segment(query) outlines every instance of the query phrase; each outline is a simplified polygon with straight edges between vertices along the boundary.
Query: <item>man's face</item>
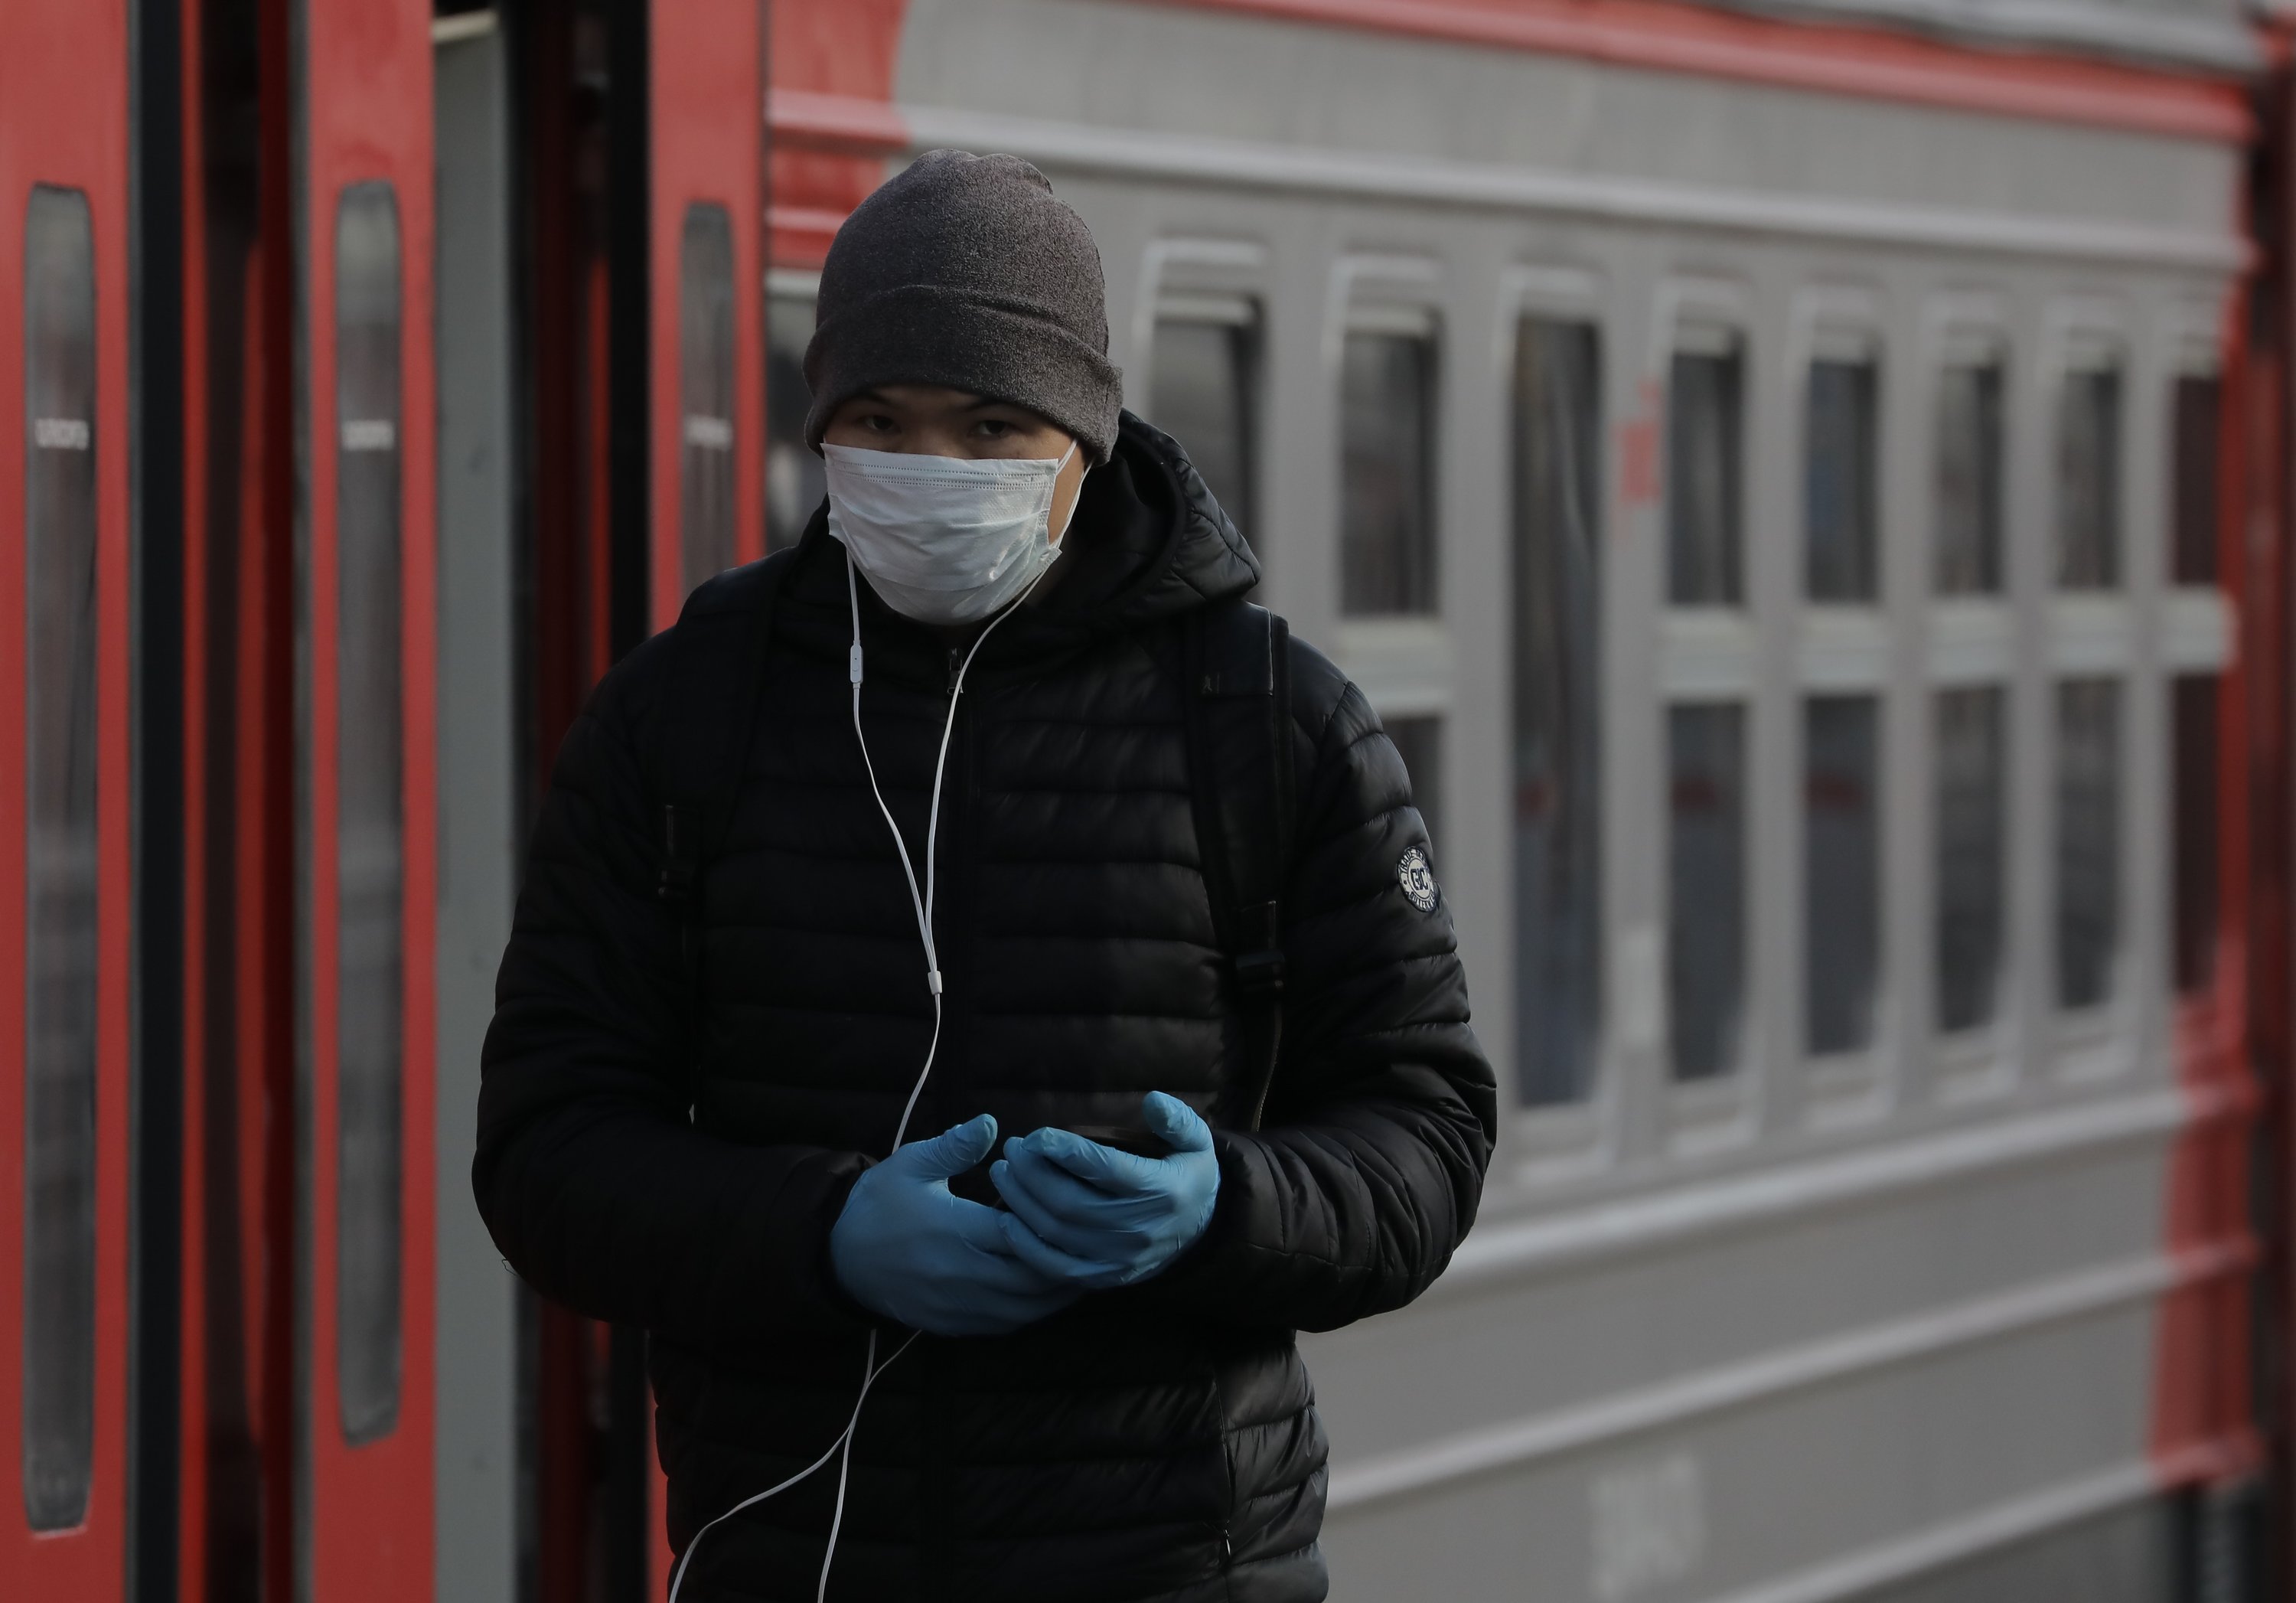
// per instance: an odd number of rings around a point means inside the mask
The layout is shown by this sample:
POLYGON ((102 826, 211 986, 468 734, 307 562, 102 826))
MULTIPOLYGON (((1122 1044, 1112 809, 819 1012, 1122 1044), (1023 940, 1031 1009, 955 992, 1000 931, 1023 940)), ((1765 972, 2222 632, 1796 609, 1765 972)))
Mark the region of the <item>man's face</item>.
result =
MULTIPOLYGON (((1053 459, 1069 453, 1074 437, 1027 407, 940 385, 886 385, 862 391, 840 404, 824 430, 824 444, 884 452, 980 459, 1053 459)), ((1056 482, 1049 524, 1056 542, 1067 526, 1086 471, 1086 455, 1080 450, 1070 456, 1056 482)))

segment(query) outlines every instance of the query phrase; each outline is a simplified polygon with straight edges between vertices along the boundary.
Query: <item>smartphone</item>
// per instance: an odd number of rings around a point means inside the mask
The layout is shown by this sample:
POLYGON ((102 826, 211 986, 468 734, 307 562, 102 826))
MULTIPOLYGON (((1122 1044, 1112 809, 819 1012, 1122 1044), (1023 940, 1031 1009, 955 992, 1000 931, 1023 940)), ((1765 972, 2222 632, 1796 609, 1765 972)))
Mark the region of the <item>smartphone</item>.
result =
MULTIPOLYGON (((1078 1124, 1061 1127, 1079 1137, 1143 1157, 1159 1159, 1171 1155, 1168 1144, 1144 1125, 1078 1124)), ((1005 1205, 989 1177, 989 1167, 1002 1154, 1002 1139, 988 1159, 948 1182, 953 1195, 1001 1210, 1005 1205)))

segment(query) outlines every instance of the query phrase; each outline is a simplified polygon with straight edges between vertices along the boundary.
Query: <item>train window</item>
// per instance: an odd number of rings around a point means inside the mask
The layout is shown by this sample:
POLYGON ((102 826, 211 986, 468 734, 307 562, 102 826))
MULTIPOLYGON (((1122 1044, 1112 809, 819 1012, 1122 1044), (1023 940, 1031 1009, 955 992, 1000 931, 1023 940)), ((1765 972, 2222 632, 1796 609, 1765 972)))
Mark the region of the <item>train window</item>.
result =
POLYGON ((2002 587, 2003 370, 1989 351, 1979 350, 1948 361, 1939 374, 1934 471, 1934 586, 1940 595, 1997 594, 2002 587))
POLYGON ((1243 298, 1192 297, 1168 300, 1159 307, 1151 365, 1151 420, 1180 441, 1220 505, 1263 555, 1253 506, 1258 353, 1258 325, 1254 305, 1243 298))
POLYGON ((775 282, 767 303, 767 532, 769 547, 776 550, 795 545, 825 497, 824 464, 805 443, 804 425, 812 398, 802 364, 816 326, 815 286, 809 280, 802 284, 775 282))
POLYGON ((2114 678, 2091 678, 2062 680, 2056 691, 2056 926, 2058 999, 2067 1008, 2095 1007, 2111 997, 2120 933, 2119 821, 2120 800, 2120 686, 2114 678))
POLYGON ((1808 697, 1804 716, 1804 885, 1805 1040, 1813 1056, 1857 1051, 1872 1044, 1880 970, 1880 851, 1879 697, 1870 695, 1826 695, 1808 697))
POLYGON ((1437 611, 1434 476, 1436 348, 1431 325, 1414 316, 1410 327, 1352 327, 1344 338, 1341 371, 1342 546, 1341 611, 1350 616, 1428 614, 1437 611))
POLYGON ((83 192, 36 185, 27 204, 25 244, 26 565, 26 905, 25 1258, 21 1445, 26 1514, 34 1531, 70 1530, 85 1521, 91 1489, 94 1423, 98 904, 96 641, 95 293, 90 206, 83 192))
POLYGON ((1591 1088, 1601 1025, 1600 805, 1601 403, 1598 333, 1591 325, 1528 317, 1519 325, 1514 379, 1513 686, 1517 1077, 1522 1104, 1534 1106, 1577 1100, 1591 1088))
POLYGON ((2214 587, 2218 580, 2220 383, 2214 375, 2185 374, 2177 379, 2173 396, 2174 435, 2171 577, 2175 585, 2194 587, 2214 587))
POLYGON ((1692 325, 1677 331, 1669 386, 1666 453, 1669 600, 1676 605, 1737 605, 1742 598, 1742 361, 1735 333, 1692 325))
POLYGON ((1938 1028, 1949 1034, 1975 1029, 1993 1022, 1997 1007, 2005 933, 2005 741, 2004 690, 1997 685, 1941 689, 1934 701, 1936 826, 1934 941, 1938 1028))
POLYGON ((337 485, 337 792, 335 836, 338 870, 337 1060, 337 1382, 343 1435, 355 1444, 386 1435, 397 1421, 400 1381, 403 986, 403 721, 401 700, 401 233, 395 193, 388 183, 368 181, 343 190, 336 220, 337 406, 340 434, 337 485))
POLYGON ((2180 992, 2204 991, 2214 975, 2218 931, 2218 678, 2213 674, 2190 674, 2175 678, 2171 696, 2173 897, 2172 959, 2174 982, 2180 992))
POLYGON ((1823 344, 1809 366, 1807 382, 1804 476, 1805 582, 1808 598, 1821 603, 1867 603, 1876 598, 1879 585, 1876 518, 1877 387, 1875 365, 1862 341, 1837 341, 1831 350, 1823 344))
POLYGON ((1728 1073, 1738 1066, 1745 1003, 1747 912, 1746 710, 1739 703, 1684 703, 1668 709, 1669 820, 1667 967, 1669 1026, 1673 1072, 1679 1080, 1702 1080, 1728 1073))
POLYGON ((734 257, 731 220, 725 208, 712 201, 688 204, 683 224, 680 257, 681 514, 683 577, 687 590, 734 564, 735 556, 734 513, 734 257))
POLYGON ((2090 354, 2085 364, 2070 367, 2064 375, 2059 407, 2056 463, 2057 576, 2060 587, 2069 589, 2108 589, 2119 584, 2120 567, 2120 378, 2108 358, 2090 354))
POLYGON ((1431 843, 1439 852, 1442 843, 1441 821, 1441 745, 1442 720, 1437 717, 1398 717, 1383 720, 1383 727, 1402 759, 1410 780, 1414 804, 1426 827, 1431 843))

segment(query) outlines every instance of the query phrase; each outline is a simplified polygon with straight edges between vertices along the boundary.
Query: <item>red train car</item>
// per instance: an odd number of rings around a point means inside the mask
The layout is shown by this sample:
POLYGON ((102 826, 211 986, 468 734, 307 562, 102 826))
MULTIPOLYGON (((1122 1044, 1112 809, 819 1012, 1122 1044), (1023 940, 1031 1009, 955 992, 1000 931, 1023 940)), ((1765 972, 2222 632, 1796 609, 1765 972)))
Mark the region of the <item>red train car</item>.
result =
MULTIPOLYGON (((821 488, 796 432, 814 279, 840 222, 893 163, 937 143, 1011 148, 1043 164, 1098 231, 1133 404, 1181 432, 1269 560, 1268 594, 1364 681, 1461 857, 1515 865, 1461 891, 1513 1097, 1500 1204, 1423 1322, 1327 1344, 1336 1553, 1374 1577, 1439 1550, 1462 1596, 1536 1547, 1543 1597, 2021 1597, 2107 1551, 2164 1566, 2129 1597, 2269 1597, 2296 1584, 2296 1410, 2289 1403, 2296 1067, 2289 439, 2296 251, 2295 23, 2204 4, 2183 21, 1997 20, 1825 0, 1786 12, 1677 0, 1033 0, 915 7, 896 0, 10 0, 0 23, 0 1594, 160 1603, 312 1598, 631 1603, 666 1579, 643 1340, 540 1302, 499 1265, 468 1200, 475 1061, 528 815, 588 687, 709 574, 797 536, 821 488), (1869 966, 1873 1040, 1705 1077, 1684 1073, 1660 873, 1686 770, 1659 771, 1669 711, 1742 701, 1778 757, 1807 664, 1815 690, 1899 709, 1936 684, 2037 708, 2060 670, 2129 686, 2127 848, 2078 860, 2127 878, 2126 995, 2075 1016, 2029 994, 2056 950, 2048 874, 1999 868, 2001 1028, 1933 1027, 1926 927, 1896 915, 1869 966), (1999 481, 2007 579, 1939 598, 1902 563, 1812 647, 1765 653, 1811 599, 1785 582, 1759 630, 1665 595, 1658 557, 1691 450, 1739 446, 1753 547, 1794 522, 1818 366, 1869 435, 1883 504, 1932 493, 1904 472, 1948 414, 1999 481), (2123 497, 2136 586, 2058 658, 2038 556, 2071 482, 2123 497), (1432 598, 1351 599, 1342 488, 1408 480, 1432 598), (1849 1265, 1978 1260, 1972 1237, 2033 1250, 2004 1283, 1826 1325, 1849 1265), (1395 1410, 1393 1344, 1441 1352, 1455 1379, 1534 1347, 1567 1393, 1451 1416, 1440 1385, 1395 1410), (1596 539, 1574 569, 1541 532, 1539 431, 1587 423, 1596 539), (1644 1337, 1711 1306, 1802 1322, 1667 1370, 1644 1337), (1985 1437, 1987 1397, 2024 1440, 2093 1447, 1957 1512, 1934 1484, 2018 1468, 1985 1437), (2152 1242, 2101 1267, 2048 1258, 2083 1200, 2152 1242), (1571 810, 1606 889, 1522 888, 1571 810), (1728 1499, 1800 1474, 1870 1491, 1779 1521, 1728 1499), (1944 1471, 1890 1483, 1870 1420, 1892 1418, 1944 1471), (1523 621, 1561 584, 1610 634, 1523 621), (1954 1199, 1998 1195, 2038 1212, 1952 1224, 1954 1199), (1728 1262, 1771 1295, 1716 1298, 1699 1265, 1728 1262), (2070 1374, 2096 1396, 2045 1418, 2038 1387, 2070 1374), (1708 165, 1634 141, 1696 127, 1708 165), (1648 1317, 1604 1337, 1593 1306, 1648 1317)), ((1751 918, 1747 1009, 1799 1021, 1820 904, 1751 918)), ((2066 852, 2042 760, 2079 722, 2003 744, 2004 845, 2066 852)), ((1907 827, 1849 805, 1833 823, 1888 898, 1936 867, 1907 827)), ((1752 796, 1913 793, 1850 760, 1752 796)), ((1748 864, 1801 874, 1798 834, 1750 817, 1748 864)), ((1972 806, 1940 777, 1916 810, 1972 806)), ((1927 762, 1936 730, 1887 746, 1927 762)))

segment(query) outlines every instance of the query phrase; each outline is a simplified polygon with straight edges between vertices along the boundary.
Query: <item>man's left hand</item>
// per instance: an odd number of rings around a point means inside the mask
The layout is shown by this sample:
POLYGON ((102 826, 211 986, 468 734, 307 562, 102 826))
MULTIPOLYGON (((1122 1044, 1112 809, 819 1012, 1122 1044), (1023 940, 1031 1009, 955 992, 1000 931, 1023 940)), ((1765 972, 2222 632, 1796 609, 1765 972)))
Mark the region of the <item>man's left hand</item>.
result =
POLYGON ((1220 1176, 1209 1126, 1186 1104, 1165 1093, 1152 1091, 1143 1101, 1144 1122, 1171 1150, 1161 1159, 1138 1156, 1050 1126, 1005 1142, 1005 1156, 991 1167, 991 1180, 1012 1212, 1001 1216, 1013 1254, 1044 1274, 1086 1289, 1129 1285, 1156 1275, 1203 1234, 1212 1216, 1220 1176))

